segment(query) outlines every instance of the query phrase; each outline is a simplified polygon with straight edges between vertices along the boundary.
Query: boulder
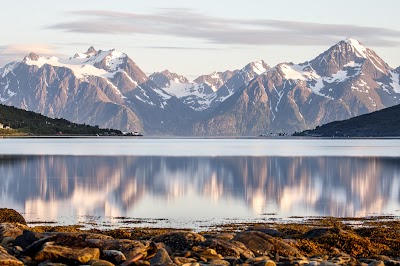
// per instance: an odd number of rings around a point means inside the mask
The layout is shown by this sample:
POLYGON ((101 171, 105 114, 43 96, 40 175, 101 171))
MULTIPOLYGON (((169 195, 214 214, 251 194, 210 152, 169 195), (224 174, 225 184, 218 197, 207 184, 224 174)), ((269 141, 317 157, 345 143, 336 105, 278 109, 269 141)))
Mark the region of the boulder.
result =
POLYGON ((219 266, 230 266, 230 263, 228 261, 220 259, 215 259, 210 261, 206 264, 208 265, 219 266))
POLYGON ((340 230, 336 228, 314 228, 316 229, 312 229, 304 234, 303 237, 308 239, 312 239, 317 238, 328 235, 329 234, 338 234, 340 230))
POLYGON ((142 254, 144 258, 148 256, 148 254, 153 254, 156 252, 156 248, 155 243, 151 242, 123 239, 89 239, 85 240, 93 245, 93 246, 98 248, 102 250, 118 250, 122 252, 125 256, 127 260, 137 256, 138 254, 142 254))
POLYGON ((26 225, 26 222, 23 216, 16 211, 12 209, 2 208, 0 208, 0 223, 17 223, 21 224, 26 225))
POLYGON ((15 239, 12 237, 4 237, 6 238, 2 238, 4 239, 2 240, 0 245, 4 247, 7 247, 12 246, 13 243, 15 239))
POLYGON ((247 259, 252 258, 254 257, 254 253, 246 247, 243 243, 236 241, 227 241, 219 239, 208 239, 208 240, 204 242, 204 245, 210 248, 211 248, 215 249, 218 253, 225 257, 231 256, 237 258, 247 259))
POLYGON ((273 237, 267 234, 257 231, 246 231, 241 233, 240 233, 233 238, 233 240, 241 242, 257 256, 270 256, 274 257, 277 254, 285 256, 290 256, 301 257, 302 255, 299 250, 293 247, 281 240, 273 237))
POLYGON ((282 237, 283 234, 277 230, 276 229, 261 227, 251 227, 246 231, 257 231, 262 232, 271 236, 276 237, 282 237))
POLYGON ((74 264, 84 264, 94 259, 99 259, 100 255, 100 250, 97 248, 73 248, 62 246, 56 245, 52 242, 48 242, 43 245, 42 250, 37 253, 34 258, 37 261, 43 261, 50 260, 56 262, 61 262, 69 264, 67 265, 74 264))
POLYGON ((178 265, 181 265, 189 263, 189 264, 192 263, 196 263, 197 261, 196 259, 192 258, 181 257, 177 257, 175 256, 173 260, 174 263, 178 265))
POLYGON ((162 249, 159 249, 154 257, 150 259, 150 264, 153 265, 166 265, 171 264, 173 263, 168 253, 165 249, 161 248, 162 249))
POLYGON ((164 243, 170 247, 174 252, 180 252, 189 249, 194 246, 202 243, 206 240, 205 239, 202 235, 192 232, 183 232, 177 231, 179 232, 173 232, 160 235, 157 236, 152 238, 152 241, 156 242, 160 242, 164 243))
POLYGON ((108 261, 118 265, 126 261, 126 257, 121 251, 117 250, 103 250, 103 254, 101 258, 108 261))
POLYGON ((35 242, 43 238, 44 237, 42 233, 38 233, 27 230, 24 230, 22 234, 16 237, 15 242, 14 240, 14 245, 22 247, 24 249, 31 245, 35 242))
POLYGON ((216 260, 223 259, 223 256, 217 253, 216 250, 208 248, 201 253, 200 258, 205 258, 207 261, 212 260, 216 260))
POLYGON ((41 262, 38 266, 69 266, 63 263, 59 263, 48 261, 43 261, 45 262, 41 262))
MULTIPOLYGON (((24 249, 23 253, 24 255, 33 256, 42 249, 43 245, 48 242, 52 242, 54 245, 59 246, 74 248, 87 248, 85 247, 98 248, 89 242, 85 239, 84 235, 80 235, 64 233, 53 234, 52 236, 47 236, 47 237, 43 234, 39 234, 33 233, 33 238, 43 237, 34 242, 30 245, 24 249)), ((28 232, 27 235, 31 235, 32 234, 28 232)))
POLYGON ((0 242, 3 238, 8 237, 16 238, 19 236, 23 234, 23 230, 20 228, 27 227, 16 224, 10 223, 1 223, 0 226, 0 242))
POLYGON ((92 266, 112 266, 116 265, 106 260, 92 260, 87 263, 90 264, 92 266))
POLYGON ((1 245, 0 248, 0 265, 9 266, 23 266, 23 263, 17 259, 13 256, 8 253, 1 245))

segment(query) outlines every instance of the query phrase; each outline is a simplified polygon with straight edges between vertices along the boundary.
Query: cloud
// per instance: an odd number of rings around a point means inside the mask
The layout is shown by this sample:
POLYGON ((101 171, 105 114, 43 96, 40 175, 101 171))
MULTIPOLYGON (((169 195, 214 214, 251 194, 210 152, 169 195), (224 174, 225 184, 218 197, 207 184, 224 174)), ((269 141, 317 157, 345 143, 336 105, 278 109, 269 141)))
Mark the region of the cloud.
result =
POLYGON ((213 48, 201 47, 193 47, 175 46, 150 46, 146 47, 140 47, 143 48, 152 49, 169 50, 199 50, 210 51, 219 50, 223 50, 222 48, 218 48, 214 47, 213 48))
POLYGON ((31 52, 33 52, 43 56, 59 56, 59 53, 56 52, 56 47, 50 45, 42 44, 12 44, 10 45, 4 45, 0 46, 0 65, 3 65, 12 61, 22 61, 23 58, 31 52))
POLYGON ((368 40, 369 45, 393 47, 400 45, 400 31, 383 28, 353 25, 331 24, 291 21, 284 21, 264 19, 235 19, 210 16, 198 13, 185 9, 162 9, 158 13, 150 14, 144 14, 97 10, 74 11, 69 13, 75 20, 54 24, 47 27, 49 29, 78 33, 109 34, 141 34, 160 35, 198 39, 204 42, 209 43, 243 45, 300 45, 307 46, 332 44, 342 39, 350 36, 362 40, 368 40))

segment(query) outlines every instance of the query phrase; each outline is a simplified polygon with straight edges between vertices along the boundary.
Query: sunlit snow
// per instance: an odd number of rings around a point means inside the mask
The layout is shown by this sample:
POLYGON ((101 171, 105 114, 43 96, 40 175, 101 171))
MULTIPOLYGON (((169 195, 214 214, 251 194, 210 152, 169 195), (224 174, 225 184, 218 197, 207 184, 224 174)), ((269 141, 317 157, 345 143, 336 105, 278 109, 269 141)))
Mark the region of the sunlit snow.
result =
POLYGON ((376 69, 383 73, 385 73, 384 69, 381 68, 384 67, 378 58, 376 58, 374 54, 368 49, 364 46, 357 40, 352 38, 348 38, 344 41, 347 43, 351 45, 351 46, 358 55, 364 58, 369 59, 370 62, 374 65, 376 69), (377 66, 376 62, 377 63, 382 66, 381 67, 377 66))
POLYGON ((119 65, 123 64, 126 56, 126 54, 113 50, 110 51, 101 51, 95 55, 91 56, 84 54, 78 54, 74 57, 67 59, 60 59, 56 57, 48 57, 48 58, 40 56, 37 60, 32 60, 31 58, 27 57, 25 61, 26 65, 35 65, 40 68, 46 64, 51 65, 57 67, 63 67, 71 69, 76 77, 80 80, 86 76, 96 76, 106 78, 111 78, 118 72, 123 71, 118 69, 119 65), (105 59, 106 70, 94 66, 94 65, 104 60, 105 59))
POLYGON ((391 82, 392 83, 390 83, 396 93, 400 93, 400 83, 399 85, 400 79, 400 75, 397 73, 393 71, 390 73, 392 77, 391 82))

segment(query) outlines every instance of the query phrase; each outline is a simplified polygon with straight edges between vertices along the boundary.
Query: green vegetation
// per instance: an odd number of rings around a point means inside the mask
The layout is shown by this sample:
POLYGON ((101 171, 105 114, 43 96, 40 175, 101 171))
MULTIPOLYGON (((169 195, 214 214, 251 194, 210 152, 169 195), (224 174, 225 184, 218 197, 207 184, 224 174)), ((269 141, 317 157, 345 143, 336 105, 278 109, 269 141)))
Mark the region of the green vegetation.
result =
POLYGON ((292 134, 295 136, 309 136, 332 137, 400 137, 400 105, 396 105, 382 110, 341 121, 332 122, 319 127, 313 130, 308 130, 298 133, 292 134))
POLYGON ((3 126, 0 125, 0 135, 122 135, 122 132, 118 130, 108 129, 102 129, 97 126, 92 126, 73 123, 64 119, 52 119, 37 113, 3 105, 0 105, 0 122, 3 126))

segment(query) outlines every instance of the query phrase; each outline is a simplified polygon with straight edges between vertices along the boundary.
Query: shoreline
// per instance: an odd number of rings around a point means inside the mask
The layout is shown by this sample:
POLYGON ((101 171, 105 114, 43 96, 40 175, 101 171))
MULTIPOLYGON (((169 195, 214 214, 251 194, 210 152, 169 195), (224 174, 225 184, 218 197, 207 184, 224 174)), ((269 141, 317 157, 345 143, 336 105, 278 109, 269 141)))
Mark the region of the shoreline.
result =
MULTIPOLYGON (((135 227, 122 229, 101 230, 97 229, 81 230, 80 225, 58 226, 51 224, 40 226, 28 226, 21 215, 14 213, 20 220, 11 215, 5 220, 0 211, 0 238, 4 251, 15 260, 13 265, 55 265, 50 263, 64 263, 58 265, 184 265, 188 266, 207 265, 308 265, 312 266, 325 265, 388 265, 400 265, 400 220, 398 216, 388 216, 353 218, 316 217, 299 222, 283 223, 279 221, 271 221, 260 223, 238 223, 219 225, 200 232, 194 232, 190 229, 158 228, 135 227)), ((2 257, 0 248, 0 265, 2 257)))

